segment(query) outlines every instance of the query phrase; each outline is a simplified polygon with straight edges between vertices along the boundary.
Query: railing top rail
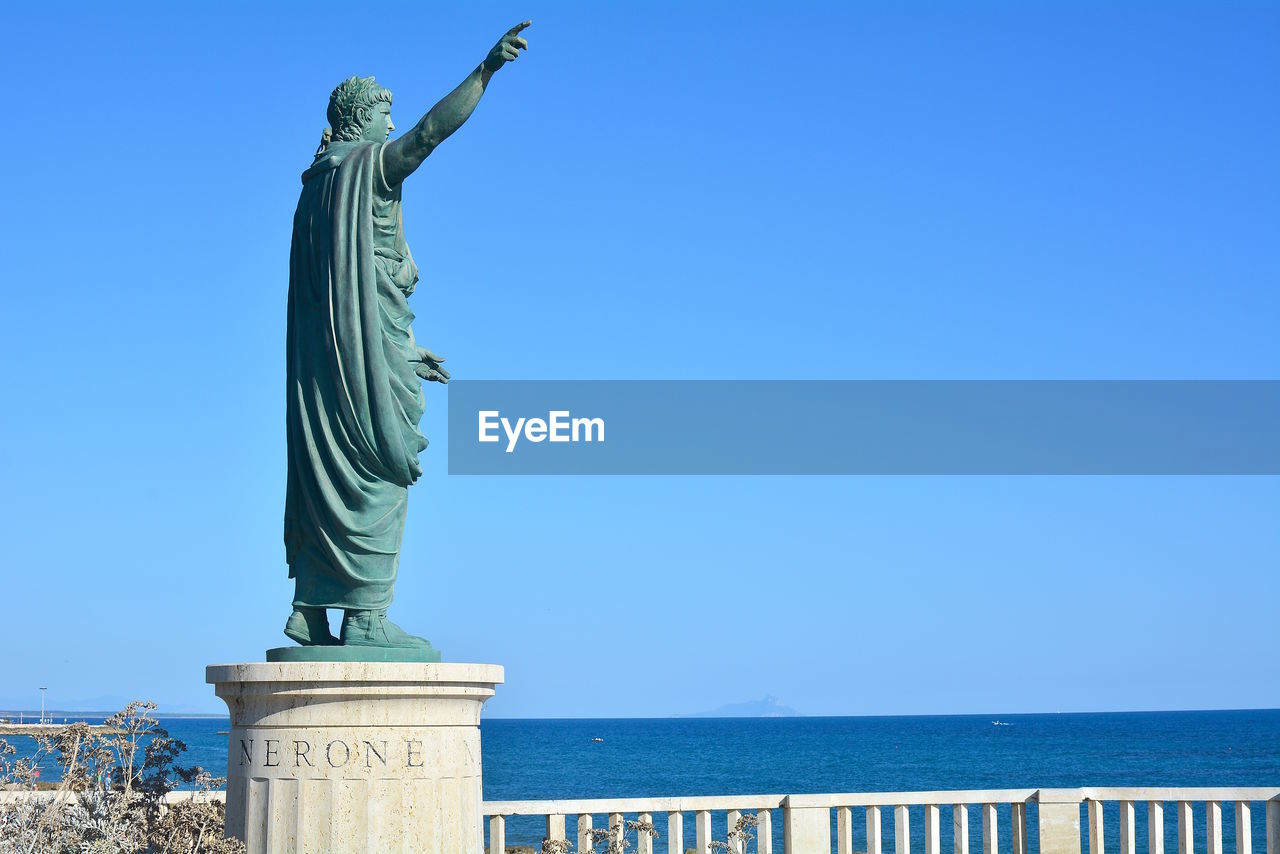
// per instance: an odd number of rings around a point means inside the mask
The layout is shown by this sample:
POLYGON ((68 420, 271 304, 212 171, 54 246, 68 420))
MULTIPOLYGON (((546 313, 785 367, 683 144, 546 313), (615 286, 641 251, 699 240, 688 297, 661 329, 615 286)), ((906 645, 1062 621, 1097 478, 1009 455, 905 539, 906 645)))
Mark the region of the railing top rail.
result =
POLYGON ((1129 800, 1136 801, 1263 801, 1280 800, 1280 786, 1274 787, 1089 787, 1070 789, 1040 789, 950 790, 907 792, 836 793, 777 795, 723 795, 699 797, 650 797, 525 801, 490 801, 482 803, 484 815, 569 815, 621 813, 647 813, 774 809, 786 807, 809 808, 1022 803, 1035 800, 1056 802, 1129 800))
POLYGON ((996 803, 1021 803, 1033 798, 1039 790, 1029 789, 980 790, 951 790, 907 792, 838 793, 822 794, 791 795, 786 799, 791 807, 825 807, 939 805, 996 803))
POLYGON ((1036 795, 1037 789, 1011 789, 1007 790, 958 790, 923 792, 897 792, 779 795, 725 795, 698 797, 676 797, 596 799, 529 801, 485 802, 482 809, 485 815, 607 814, 611 813, 720 811, 725 810, 779 809, 788 805, 795 807, 882 806, 937 804, 1013 803, 1026 801, 1036 795))
POLYGON ((1270 787, 1087 787, 1081 790, 1086 799, 1100 801, 1120 800, 1141 801, 1266 801, 1280 799, 1280 786, 1270 787))
POLYGON ((647 812, 651 813, 737 810, 781 809, 786 795, 749 795, 734 795, 685 797, 645 797, 528 801, 487 801, 482 804, 483 815, 570 815, 647 812))

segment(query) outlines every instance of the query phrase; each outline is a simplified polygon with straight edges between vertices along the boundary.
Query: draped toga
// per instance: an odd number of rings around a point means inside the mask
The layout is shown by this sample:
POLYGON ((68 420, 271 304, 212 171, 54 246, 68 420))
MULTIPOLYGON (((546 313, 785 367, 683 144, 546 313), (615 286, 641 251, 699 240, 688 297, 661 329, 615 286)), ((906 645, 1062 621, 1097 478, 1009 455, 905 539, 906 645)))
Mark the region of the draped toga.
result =
POLYGON ((295 606, 368 610, 385 608, 392 599, 405 520, 408 488, 422 474, 417 455, 428 445, 417 424, 424 411, 423 393, 414 367, 419 358, 410 326, 414 316, 406 301, 417 283, 417 270, 404 238, 399 187, 387 187, 381 167, 382 143, 338 142, 329 144, 302 175, 303 187, 294 218, 290 263, 287 342, 287 425, 288 467, 284 536, 290 577, 296 578, 295 606))

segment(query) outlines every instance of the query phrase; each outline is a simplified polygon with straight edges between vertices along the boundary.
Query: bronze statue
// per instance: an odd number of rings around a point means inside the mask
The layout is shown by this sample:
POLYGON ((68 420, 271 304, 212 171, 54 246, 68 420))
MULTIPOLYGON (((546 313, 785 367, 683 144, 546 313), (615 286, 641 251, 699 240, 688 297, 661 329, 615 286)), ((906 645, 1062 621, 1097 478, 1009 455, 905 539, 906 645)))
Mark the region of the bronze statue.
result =
POLYGON ((401 137, 390 141, 392 95, 369 77, 353 77, 340 84, 330 96, 327 128, 313 163, 302 175, 303 187, 294 219, 290 263, 287 345, 287 412, 288 474, 284 534, 290 576, 295 579, 295 596, 284 634, 312 652, 286 647, 268 654, 272 659, 439 660, 429 641, 408 634, 386 618, 398 569, 409 488, 422 473, 417 456, 428 445, 417 424, 425 408, 420 380, 448 382, 444 360, 416 343, 411 327, 414 316, 407 302, 418 281, 418 270, 405 240, 401 211, 402 184, 473 112, 493 74, 528 46, 521 34, 528 21, 509 29, 472 73, 401 137), (331 635, 326 609, 345 611, 339 638, 331 635))

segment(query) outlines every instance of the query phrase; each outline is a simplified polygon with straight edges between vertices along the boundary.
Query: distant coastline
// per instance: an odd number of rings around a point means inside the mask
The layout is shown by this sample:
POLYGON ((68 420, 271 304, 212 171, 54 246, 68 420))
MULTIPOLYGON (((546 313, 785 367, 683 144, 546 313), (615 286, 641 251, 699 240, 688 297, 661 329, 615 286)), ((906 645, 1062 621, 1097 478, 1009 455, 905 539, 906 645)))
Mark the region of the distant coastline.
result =
POLYGON ((800 713, 791 707, 781 705, 777 697, 768 695, 759 700, 742 702, 723 705, 713 710, 676 716, 686 718, 768 718, 801 717, 800 713))

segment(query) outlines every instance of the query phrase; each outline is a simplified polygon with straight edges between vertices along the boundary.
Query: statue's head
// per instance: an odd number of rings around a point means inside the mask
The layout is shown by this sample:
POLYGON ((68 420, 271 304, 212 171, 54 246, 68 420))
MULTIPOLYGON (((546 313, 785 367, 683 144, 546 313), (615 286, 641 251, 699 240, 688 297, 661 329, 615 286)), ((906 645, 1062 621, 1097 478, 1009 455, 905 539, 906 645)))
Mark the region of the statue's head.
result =
POLYGON ((353 141, 362 140, 385 142, 394 127, 390 117, 391 92, 377 84, 372 76, 362 78, 354 76, 342 82, 331 94, 327 111, 333 141, 353 141))

